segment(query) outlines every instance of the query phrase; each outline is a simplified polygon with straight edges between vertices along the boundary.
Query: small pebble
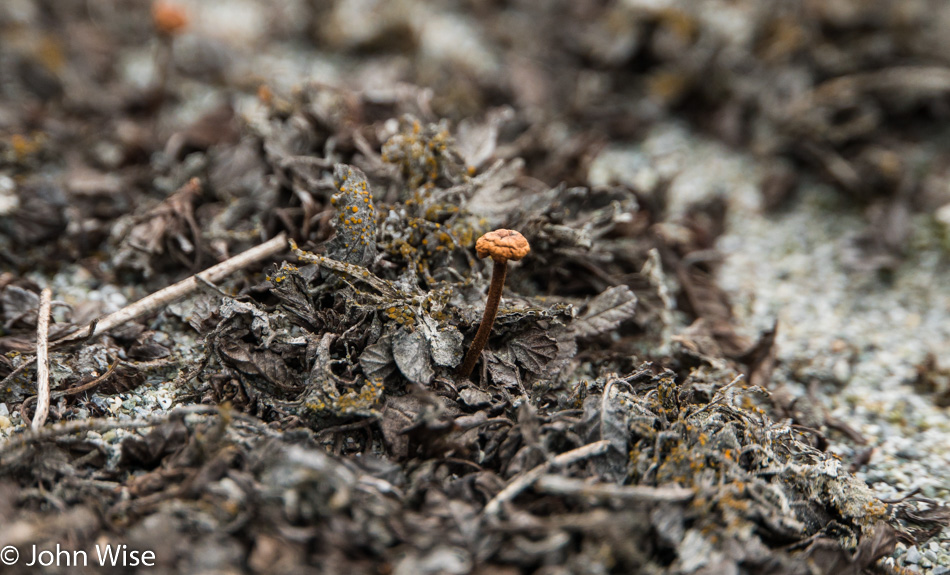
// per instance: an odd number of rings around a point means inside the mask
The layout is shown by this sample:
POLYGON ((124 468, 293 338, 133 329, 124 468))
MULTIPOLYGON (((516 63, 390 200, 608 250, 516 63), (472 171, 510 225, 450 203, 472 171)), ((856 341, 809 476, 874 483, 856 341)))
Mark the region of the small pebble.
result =
POLYGON ((921 459, 925 454, 921 450, 914 446, 907 446, 897 451, 896 456, 906 459, 913 460, 921 459))

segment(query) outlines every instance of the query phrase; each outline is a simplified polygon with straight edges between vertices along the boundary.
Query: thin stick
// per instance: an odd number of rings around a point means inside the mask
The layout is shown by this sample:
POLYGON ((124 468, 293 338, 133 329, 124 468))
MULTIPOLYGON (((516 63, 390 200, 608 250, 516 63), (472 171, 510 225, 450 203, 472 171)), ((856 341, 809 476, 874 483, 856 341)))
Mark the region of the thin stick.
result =
POLYGON ((50 400, 49 373, 48 340, 50 314, 52 293, 49 288, 44 288, 41 292, 38 312, 37 325, 36 359, 37 365, 37 409, 32 422, 32 428, 35 432, 44 425, 48 415, 50 400))
POLYGON ((598 483, 592 484, 580 479, 564 477, 559 475, 544 475, 535 482, 534 489, 541 492, 556 495, 572 495, 597 499, 614 499, 630 503, 683 502, 688 501, 695 496, 694 490, 688 488, 675 486, 665 487, 639 486, 628 486, 605 483, 598 483))
POLYGON ((529 487, 553 467, 563 467, 606 452, 610 444, 609 440, 600 440, 561 454, 546 462, 539 465, 513 480, 486 505, 483 512, 485 516, 497 515, 503 504, 512 500, 529 487))
POLYGON ((86 338, 88 333, 90 337, 95 337, 145 314, 155 311, 172 302, 197 290, 201 284, 198 280, 214 284, 239 270, 260 260, 265 259, 287 248, 286 234, 282 233, 276 237, 201 272, 151 294, 113 313, 99 319, 97 325, 88 327, 56 341, 51 345, 55 348, 67 343, 86 338))
MULTIPOLYGON (((114 361, 104 374, 87 383, 74 387, 49 394, 50 399, 77 394, 92 389, 106 380, 111 377, 118 365, 118 361, 114 361)), ((33 427, 33 425, 27 413, 30 404, 33 399, 38 399, 38 396, 32 396, 23 401, 20 409, 21 417, 26 425, 30 425, 35 430, 39 427, 33 427)))
POLYGON ((377 276, 363 267, 340 261, 318 254, 309 253, 299 248, 295 242, 290 244, 299 260, 319 265, 337 273, 365 283, 387 297, 396 298, 400 297, 400 292, 392 283, 377 276))

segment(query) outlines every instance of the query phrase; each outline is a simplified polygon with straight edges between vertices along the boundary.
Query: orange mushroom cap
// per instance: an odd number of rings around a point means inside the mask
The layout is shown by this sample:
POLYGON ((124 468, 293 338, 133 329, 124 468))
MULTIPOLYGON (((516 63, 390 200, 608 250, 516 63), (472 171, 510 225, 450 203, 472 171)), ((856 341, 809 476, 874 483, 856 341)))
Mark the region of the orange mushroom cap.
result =
POLYGON ((499 229, 486 233, 476 241, 476 251, 479 258, 491 257, 495 262, 504 262, 508 260, 519 261, 530 252, 530 245, 524 236, 517 231, 505 229, 499 229))
POLYGON ((170 36, 178 33, 188 25, 188 15, 182 7, 164 0, 155 0, 152 5, 152 15, 153 23, 158 32, 164 35, 170 36))

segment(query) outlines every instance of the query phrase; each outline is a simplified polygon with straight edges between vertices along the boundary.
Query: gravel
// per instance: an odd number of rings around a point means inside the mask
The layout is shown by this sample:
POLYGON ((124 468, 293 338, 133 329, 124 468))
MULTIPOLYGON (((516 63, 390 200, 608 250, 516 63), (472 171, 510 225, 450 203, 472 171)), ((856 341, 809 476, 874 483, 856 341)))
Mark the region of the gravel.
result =
MULTIPOLYGON (((881 499, 899 498, 919 488, 921 495, 947 504, 950 498, 950 420, 944 410, 934 405, 932 397, 913 389, 918 367, 930 353, 939 359, 950 357, 950 260, 931 215, 914 215, 910 244, 902 264, 890 275, 854 270, 860 257, 854 241, 867 232, 867 217, 841 194, 820 183, 805 181, 788 207, 777 213, 764 213, 758 184, 766 170, 755 158, 699 136, 682 127, 668 124, 658 127, 641 142, 608 147, 591 166, 591 180, 603 182, 618 181, 643 189, 646 181, 668 180, 669 219, 673 221, 691 205, 720 195, 729 206, 726 232, 721 236, 717 247, 727 256, 719 272, 719 283, 729 293, 738 322, 753 337, 769 328, 778 319, 778 361, 772 386, 784 385, 801 396, 808 385, 818 384, 821 399, 829 413, 860 432, 874 449, 872 460, 857 473, 881 499)), ((918 548, 900 545, 888 564, 937 573, 950 573, 950 530, 918 548)), ((867 446, 857 446, 838 433, 829 430, 832 453, 847 461, 867 446)))
MULTIPOLYGON (((772 217, 733 201, 728 231, 720 240, 720 247, 728 256, 718 279, 733 298, 735 312, 743 323, 761 331, 779 319, 777 383, 787 383, 804 393, 804 385, 818 381, 827 410, 865 436, 874 450, 870 463, 857 473, 883 499, 899 498, 918 488, 923 496, 946 502, 950 497, 950 418, 929 396, 917 393, 912 386, 917 375, 916 368, 930 352, 939 359, 950 357, 950 274, 946 256, 925 215, 916 217, 912 244, 905 261, 888 280, 877 275, 848 270, 854 238, 865 231, 866 223, 861 214, 836 204, 836 193, 817 184, 804 184, 801 198, 786 212, 772 217)), ((950 531, 945 530, 921 557, 922 549, 910 547, 898 562, 923 567, 950 565, 950 531)), ((856 447, 833 435, 832 451, 846 460, 854 456, 856 447)))

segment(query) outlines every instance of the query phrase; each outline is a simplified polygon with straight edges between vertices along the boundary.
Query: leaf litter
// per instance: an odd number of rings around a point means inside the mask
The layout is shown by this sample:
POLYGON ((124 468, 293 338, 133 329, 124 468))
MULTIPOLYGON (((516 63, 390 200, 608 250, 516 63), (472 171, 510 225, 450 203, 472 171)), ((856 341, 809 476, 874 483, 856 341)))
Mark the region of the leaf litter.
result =
MULTIPOLYGON (((246 116, 222 106, 191 122, 166 117, 180 104, 109 77, 114 99, 101 104, 61 89, 76 78, 43 68, 14 78, 26 101, 4 90, 1 113, 56 96, 70 105, 46 111, 62 130, 82 134, 77 108, 106 119, 117 105, 125 117, 83 154, 63 132, 4 142, 3 177, 16 176, 16 201, 0 216, 4 269, 0 277, 0 407, 0 544, 88 547, 103 540, 154 550, 164 570, 276 573, 864 573, 885 572, 897 542, 924 543, 950 521, 942 503, 918 497, 882 502, 829 452, 822 432, 833 420, 769 387, 777 326, 753 340, 743 333, 715 279, 715 239, 723 230, 726 208, 715 200, 669 216, 662 165, 645 165, 657 178, 591 183, 586 167, 604 143, 594 131, 566 133, 550 100, 574 98, 578 126, 590 121, 611 138, 690 98, 714 112, 713 129, 727 140, 804 157, 850 195, 877 184, 880 197, 859 201, 911 206, 924 184, 887 188, 896 159, 867 139, 883 122, 878 108, 916 103, 943 93, 943 75, 909 67, 862 74, 826 53, 813 70, 788 67, 788 74, 841 75, 792 96, 745 89, 739 69, 754 65, 772 78, 792 52, 811 50, 799 35, 830 33, 803 28, 792 12, 774 19, 753 7, 743 21, 759 28, 757 49, 729 61, 715 22, 701 9, 654 10, 631 1, 608 8, 582 1, 574 9, 581 25, 549 58, 564 61, 568 51, 595 63, 584 88, 601 94, 598 107, 531 62, 515 61, 506 85, 493 85, 470 68, 471 96, 491 101, 502 91, 516 105, 473 110, 461 92, 427 70, 435 91, 404 84, 386 93, 309 82, 290 92, 260 88, 246 116), (180 301, 94 337, 67 340, 53 351, 51 423, 31 433, 38 277, 63 293, 49 339, 79 331, 88 321, 284 232, 294 239, 264 267, 250 265, 180 301), (491 270, 473 256, 476 237, 498 227, 521 230, 533 252, 511 270, 491 339, 471 380, 454 376, 478 324, 491 270), (653 108, 632 108, 596 81, 599 74, 643 59, 655 67, 631 80, 653 100, 653 108), (59 156, 90 179, 69 189, 40 177, 63 170, 59 156), (709 67, 724 77, 725 96, 696 80, 709 67), (900 87, 921 74, 933 79, 931 90, 904 94, 900 87), (29 261, 46 259, 46 275, 24 273, 29 261), (130 286, 110 300, 100 286, 130 286), (83 289, 101 295, 96 301, 75 295, 83 289)), ((309 32, 360 51, 392 40, 383 31, 417 26, 381 12, 363 15, 375 28, 309 32)), ((904 247, 900 221, 868 210, 891 233, 863 247, 881 269, 904 247)), ((877 30, 833 11, 810 7, 835 27, 877 30)), ((195 80, 182 64, 172 70, 172 95, 195 80)), ((53 10, 55 25, 83 20, 65 3, 53 10)), ((13 57, 29 63, 44 54, 18 44, 13 57)), ((310 8, 339 17, 346 1, 310 8)), ((106 37, 102 53, 115 53, 125 40, 106 37)), ((540 22, 553 16, 546 8, 522 8, 540 22)), ((767 202, 778 207, 793 183, 776 192, 767 202)), ((408 43, 437 41, 421 33, 408 43)))

